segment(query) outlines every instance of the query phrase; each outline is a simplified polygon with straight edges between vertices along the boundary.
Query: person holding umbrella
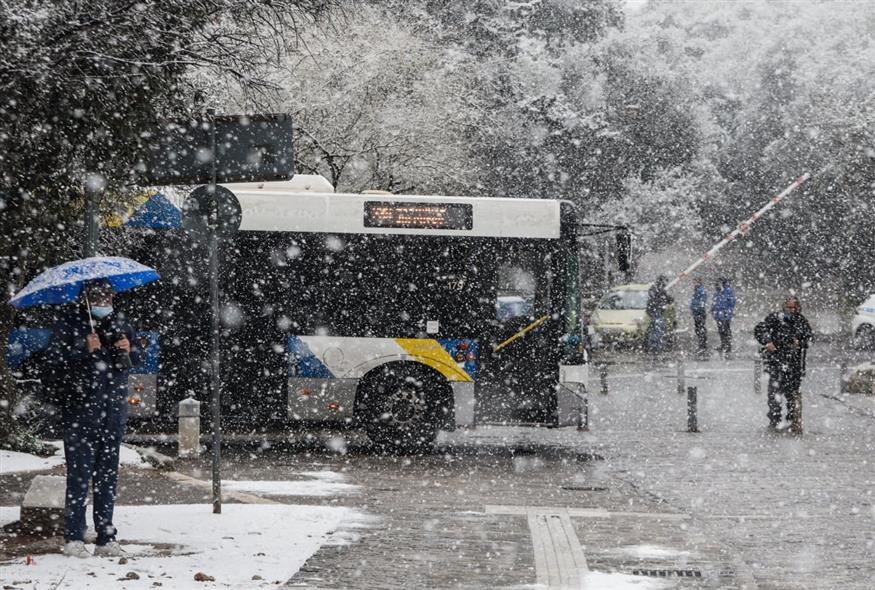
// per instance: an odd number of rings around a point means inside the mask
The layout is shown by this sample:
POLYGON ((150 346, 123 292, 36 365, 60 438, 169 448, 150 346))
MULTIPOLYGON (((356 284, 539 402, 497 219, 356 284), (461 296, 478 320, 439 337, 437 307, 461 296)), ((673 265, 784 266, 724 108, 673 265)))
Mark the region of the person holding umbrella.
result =
POLYGON ((83 558, 91 556, 84 542, 88 485, 92 484, 94 504, 94 524, 97 535, 94 556, 120 556, 123 552, 116 538, 113 516, 117 485, 120 447, 127 418, 128 374, 131 368, 141 364, 142 356, 132 327, 113 306, 115 294, 158 279, 154 270, 126 258, 112 257, 94 257, 67 263, 42 273, 11 299, 10 304, 18 308, 48 304, 74 303, 56 322, 46 356, 51 379, 59 393, 67 474, 64 514, 64 555, 83 558))
POLYGON ((113 289, 107 282, 97 281, 86 283, 79 305, 57 321, 47 357, 59 386, 62 402, 61 412, 67 476, 64 517, 64 555, 87 558, 90 554, 84 544, 87 499, 89 482, 93 488, 94 525, 97 537, 94 555, 117 556, 122 554, 112 521, 118 476, 119 454, 127 417, 127 386, 129 369, 142 363, 142 355, 137 345, 134 330, 113 307, 113 289))

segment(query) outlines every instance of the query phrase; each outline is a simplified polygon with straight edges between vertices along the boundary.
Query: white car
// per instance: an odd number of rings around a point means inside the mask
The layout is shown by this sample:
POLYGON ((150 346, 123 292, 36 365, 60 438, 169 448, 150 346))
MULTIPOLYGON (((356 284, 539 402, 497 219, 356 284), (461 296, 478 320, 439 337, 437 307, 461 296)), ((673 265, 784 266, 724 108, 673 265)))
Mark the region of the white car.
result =
POLYGON ((855 347, 863 349, 867 349, 871 350, 875 349, 875 294, 868 297, 856 310, 856 314, 853 319, 851 325, 851 332, 853 336, 855 347))

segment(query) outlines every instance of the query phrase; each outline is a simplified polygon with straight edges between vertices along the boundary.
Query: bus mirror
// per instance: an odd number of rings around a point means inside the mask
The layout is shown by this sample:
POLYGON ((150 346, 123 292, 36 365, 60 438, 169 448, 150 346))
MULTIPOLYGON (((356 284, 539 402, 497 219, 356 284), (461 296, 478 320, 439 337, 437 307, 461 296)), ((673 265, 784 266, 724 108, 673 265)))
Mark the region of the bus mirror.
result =
POLYGON ((626 273, 631 271, 632 235, 626 228, 617 232, 616 237, 616 242, 617 262, 619 271, 626 273))

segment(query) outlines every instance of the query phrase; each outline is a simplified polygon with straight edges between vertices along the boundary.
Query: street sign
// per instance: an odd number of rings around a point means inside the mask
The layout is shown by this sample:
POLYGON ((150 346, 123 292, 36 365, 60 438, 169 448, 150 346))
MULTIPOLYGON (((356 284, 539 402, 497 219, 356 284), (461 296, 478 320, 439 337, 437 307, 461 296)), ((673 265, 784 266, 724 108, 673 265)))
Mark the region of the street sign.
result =
POLYGON ((242 220, 242 210, 239 201, 234 193, 225 187, 218 185, 203 185, 191 192, 184 202, 181 210, 183 228, 204 238, 208 236, 209 230, 215 230, 217 236, 221 239, 228 238, 234 235, 239 228, 242 220))
POLYGON ((258 115, 244 114, 240 115, 206 116, 202 118, 174 119, 161 122, 143 135, 140 145, 142 156, 136 168, 143 185, 174 185, 288 180, 294 173, 293 128, 291 116, 287 114, 266 114, 258 115))

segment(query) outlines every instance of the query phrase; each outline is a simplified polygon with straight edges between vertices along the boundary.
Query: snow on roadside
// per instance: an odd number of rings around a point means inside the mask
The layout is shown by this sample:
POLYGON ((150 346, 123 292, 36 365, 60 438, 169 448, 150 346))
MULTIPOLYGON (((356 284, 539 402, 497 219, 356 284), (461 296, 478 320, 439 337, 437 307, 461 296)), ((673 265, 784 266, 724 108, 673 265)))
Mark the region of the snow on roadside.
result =
POLYGON ((322 497, 336 495, 354 494, 358 492, 361 486, 345 483, 346 475, 330 471, 307 471, 299 474, 313 479, 276 481, 264 480, 252 480, 248 481, 222 480, 222 486, 230 490, 272 496, 305 496, 322 497))
POLYGON ((659 590, 673 587, 677 587, 675 583, 666 580, 662 580, 646 577, 617 573, 608 573, 591 571, 584 574, 581 578, 580 588, 604 590, 659 590))
POLYGON ((58 454, 48 457, 41 457, 31 454, 5 450, 0 450, 0 475, 22 472, 45 471, 53 468, 64 463, 64 459, 63 454, 58 454))
POLYGON ((34 556, 34 563, 28 567, 23 561, 0 565, 0 579, 14 581, 16 586, 24 589, 105 587, 120 588, 144 588, 158 582, 168 589, 276 587, 276 581, 287 581, 321 545, 332 540, 332 535, 339 525, 358 521, 362 516, 350 508, 309 506, 224 504, 221 515, 212 514, 211 504, 198 505, 116 506, 115 517, 121 543, 131 552, 127 564, 119 565, 117 559, 100 558, 78 559, 55 554, 34 556), (215 577, 215 582, 207 584, 193 580, 197 571, 215 577), (166 548, 155 544, 172 544, 169 555, 165 555, 166 548), (140 579, 123 579, 133 571, 140 579))
MULTIPOLYGON (((31 454, 5 450, 0 450, 0 475, 27 472, 46 471, 65 463, 62 441, 46 441, 56 448, 55 454, 49 457, 41 457, 31 454)), ((122 444, 120 455, 120 464, 147 468, 151 468, 136 451, 122 444)))
POLYGON ((631 545, 618 548, 610 552, 626 555, 640 559, 660 559, 669 560, 686 559, 695 556, 692 552, 654 545, 643 544, 641 545, 631 545))

